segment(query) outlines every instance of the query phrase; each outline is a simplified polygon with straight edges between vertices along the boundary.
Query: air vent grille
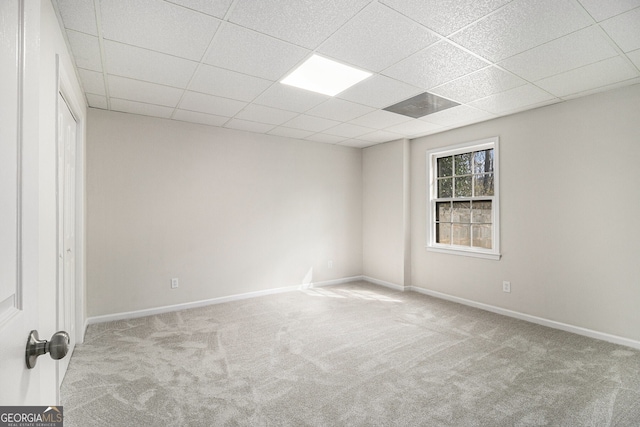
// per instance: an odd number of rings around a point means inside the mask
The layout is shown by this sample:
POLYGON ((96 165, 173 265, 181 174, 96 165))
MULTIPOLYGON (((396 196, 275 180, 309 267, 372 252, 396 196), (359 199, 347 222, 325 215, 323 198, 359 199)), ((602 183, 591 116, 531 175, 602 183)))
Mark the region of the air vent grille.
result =
POLYGON ((431 114, 456 106, 460 105, 460 104, 427 92, 425 92, 385 108, 384 110, 414 118, 419 118, 431 114))

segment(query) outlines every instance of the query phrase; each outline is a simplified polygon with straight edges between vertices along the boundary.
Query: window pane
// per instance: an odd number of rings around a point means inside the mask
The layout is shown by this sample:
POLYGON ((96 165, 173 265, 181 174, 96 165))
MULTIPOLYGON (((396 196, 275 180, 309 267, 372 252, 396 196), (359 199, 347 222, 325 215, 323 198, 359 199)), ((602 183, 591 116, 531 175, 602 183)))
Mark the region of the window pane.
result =
POLYGON ((451 156, 447 157, 437 158, 438 172, 438 177, 443 177, 452 176, 452 173, 453 157, 451 156))
POLYGON ((473 153, 474 167, 473 166, 474 173, 484 173, 486 155, 486 151, 478 151, 473 153))
POLYGON ((440 223, 436 225, 436 242, 444 244, 451 244, 451 223, 440 223))
POLYGON ((441 222, 451 222, 451 202, 436 202, 436 221, 441 222))
POLYGON ((492 223, 492 201, 472 201, 472 223, 492 223))
POLYGON ((445 178, 443 179, 439 179, 438 182, 438 198, 443 198, 452 197, 453 193, 453 179, 451 178, 445 178))
POLYGON ((464 223, 469 223, 471 220, 471 206, 470 202, 453 202, 453 208, 451 217, 453 222, 464 223))
POLYGON ((500 259, 500 236, 498 187, 499 167, 497 161, 499 154, 498 137, 482 140, 429 151, 427 159, 429 197, 428 204, 428 217, 431 222, 428 227, 427 248, 448 253, 492 259, 500 259))
POLYGON ((452 244, 466 246, 470 246, 470 224, 457 224, 453 223, 452 226, 452 244))
POLYGON ((455 180, 455 197, 472 197, 472 176, 465 176, 463 177, 458 177, 454 178, 455 180))
POLYGON ((492 249, 492 225, 473 225, 473 242, 472 246, 484 248, 488 249, 492 249))
POLYGON ((474 161, 474 173, 488 173, 493 172, 493 148, 492 149, 479 151, 473 153, 474 161))
POLYGON ((472 168, 472 153, 465 153, 454 156, 455 169, 455 175, 462 175, 471 174, 472 168))
POLYGON ((490 196, 494 195, 493 183, 494 183, 494 174, 484 174, 482 175, 474 175, 474 196, 490 196))

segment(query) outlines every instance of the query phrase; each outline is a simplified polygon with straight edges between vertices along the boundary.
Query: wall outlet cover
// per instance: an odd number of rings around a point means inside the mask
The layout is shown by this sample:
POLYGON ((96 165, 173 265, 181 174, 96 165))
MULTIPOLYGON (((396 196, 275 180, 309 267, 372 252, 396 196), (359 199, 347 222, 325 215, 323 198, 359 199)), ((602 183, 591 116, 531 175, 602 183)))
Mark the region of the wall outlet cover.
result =
POLYGON ((509 281, 503 281, 503 292, 511 293, 511 285, 509 281))

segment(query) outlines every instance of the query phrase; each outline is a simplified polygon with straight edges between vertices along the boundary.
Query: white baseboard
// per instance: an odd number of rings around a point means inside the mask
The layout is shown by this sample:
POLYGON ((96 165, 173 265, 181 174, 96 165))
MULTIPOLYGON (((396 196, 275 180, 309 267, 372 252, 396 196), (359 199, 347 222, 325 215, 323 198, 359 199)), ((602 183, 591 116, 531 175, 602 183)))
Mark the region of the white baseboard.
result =
POLYGON ((414 286, 411 286, 406 289, 426 295, 454 302, 473 307, 514 318, 576 334, 638 349, 640 349, 640 341, 630 339, 568 324, 510 310, 453 296, 439 292, 426 289, 414 286))
POLYGON ((377 279, 367 276, 361 276, 361 280, 364 280, 371 283, 399 291, 404 291, 408 289, 405 286, 377 279))
POLYGON ((330 280, 329 281, 315 282, 311 283, 311 286, 306 286, 307 288, 310 287, 320 287, 329 286, 347 283, 363 280, 363 276, 352 276, 352 277, 330 280))
POLYGON ((306 289, 316 287, 321 287, 347 283, 353 281, 362 280, 362 276, 351 277, 291 286, 270 289, 239 294, 191 302, 159 307, 104 315, 88 317, 85 323, 85 332, 88 325, 119 320, 125 320, 172 312, 228 302, 269 295, 306 289))
POLYGON ((90 317, 86 318, 83 336, 88 326, 92 324, 113 321, 131 319, 165 313, 217 304, 251 298, 318 287, 330 286, 362 280, 398 291, 411 291, 477 308, 502 315, 561 330, 633 348, 640 350, 640 341, 630 339, 559 322, 490 305, 415 286, 404 286, 366 276, 353 276, 345 278, 264 290, 203 300, 161 307, 90 317))
POLYGON ((88 322, 91 320, 87 317, 85 317, 82 332, 82 340, 78 342, 81 344, 84 342, 84 337, 86 336, 86 332, 88 327, 90 323, 88 322))

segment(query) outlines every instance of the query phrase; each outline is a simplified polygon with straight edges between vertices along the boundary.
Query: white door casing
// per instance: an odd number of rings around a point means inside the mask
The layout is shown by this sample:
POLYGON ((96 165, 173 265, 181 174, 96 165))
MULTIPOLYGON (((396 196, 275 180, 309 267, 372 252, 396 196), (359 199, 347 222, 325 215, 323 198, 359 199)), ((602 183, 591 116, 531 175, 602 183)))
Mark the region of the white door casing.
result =
POLYGON ((57 303, 57 330, 63 330, 68 332, 71 338, 68 355, 64 358, 57 362, 57 382, 59 387, 62 383, 76 342, 76 282, 75 278, 76 272, 76 220, 76 141, 77 123, 63 96, 59 92, 58 97, 58 130, 57 149, 58 153, 57 166, 58 220, 58 254, 59 252, 57 303))

